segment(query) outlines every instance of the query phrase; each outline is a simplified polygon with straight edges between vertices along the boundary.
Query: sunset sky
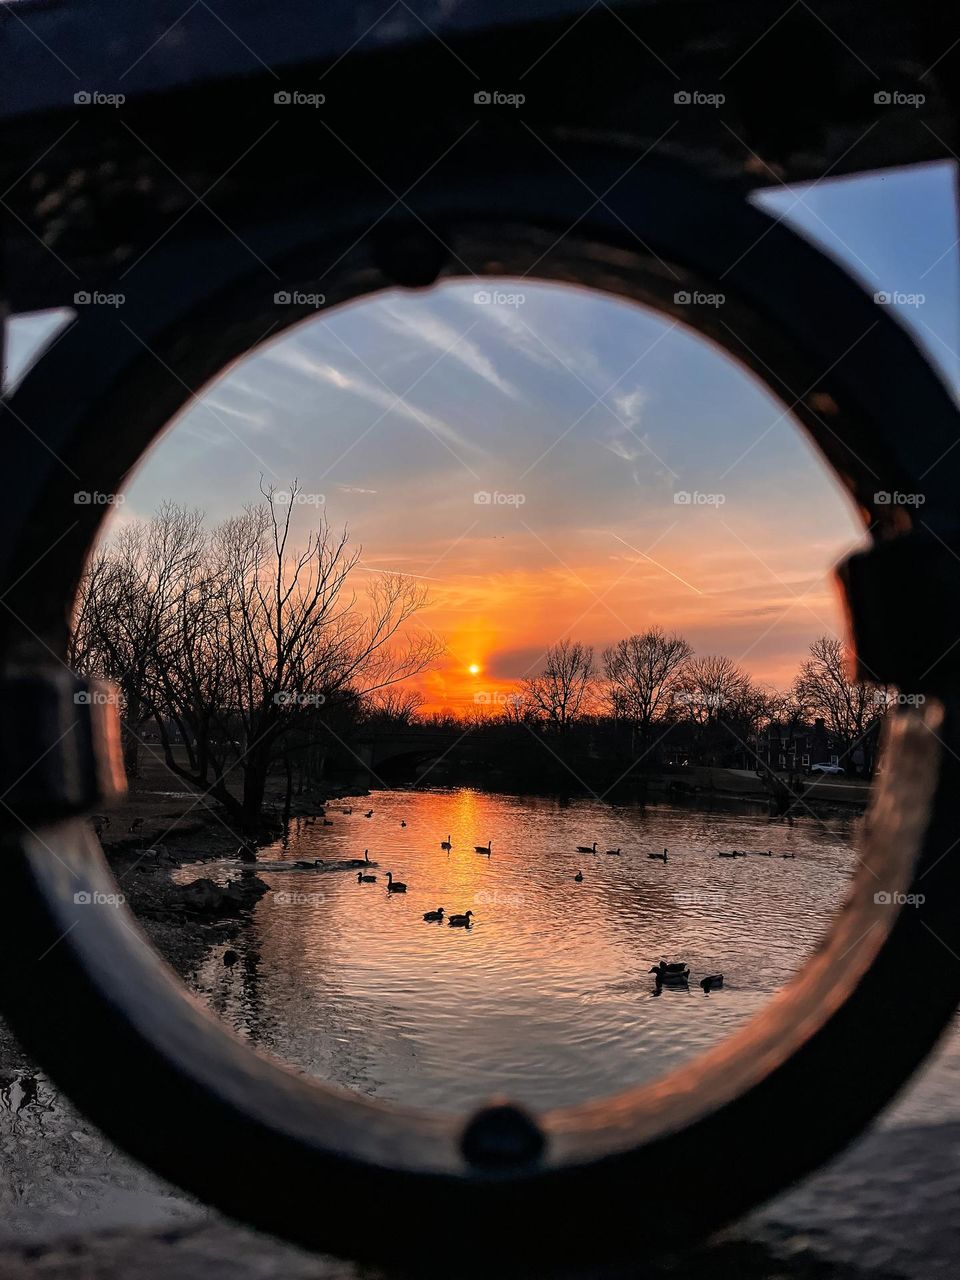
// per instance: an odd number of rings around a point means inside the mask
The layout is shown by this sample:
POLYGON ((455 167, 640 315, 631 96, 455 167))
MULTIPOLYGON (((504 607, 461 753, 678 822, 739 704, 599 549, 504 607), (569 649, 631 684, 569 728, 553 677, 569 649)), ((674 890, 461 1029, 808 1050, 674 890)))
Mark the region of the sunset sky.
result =
MULTIPOLYGON (((326 515, 335 527, 346 523, 366 570, 395 569, 417 576, 429 588, 430 604, 420 621, 445 637, 449 653, 420 683, 432 708, 466 709, 477 692, 495 693, 538 667, 545 648, 566 634, 598 647, 655 623, 682 631, 697 651, 729 653, 762 682, 786 686, 812 637, 841 623, 827 569, 860 535, 852 509, 795 425, 769 395, 701 339, 649 312, 598 295, 526 281, 487 284, 525 297, 521 305, 476 304, 474 280, 451 283, 427 293, 392 292, 317 317, 264 347, 230 372, 178 421, 144 462, 128 489, 121 520, 149 514, 164 497, 203 507, 212 524, 257 497, 259 474, 284 489, 295 476, 308 493, 324 495, 326 515), (674 502, 683 491, 722 496, 722 505, 674 502), (512 495, 510 501, 476 502, 484 494, 512 495)), ((925 294, 925 304, 902 313, 953 386, 958 374, 956 219, 950 169, 933 165, 922 170, 775 193, 763 199, 853 269, 869 288, 925 294)), ((16 324, 9 357, 13 375, 48 322, 32 317, 16 324)), ((317 506, 303 505, 295 513, 302 529, 317 519, 317 506)))

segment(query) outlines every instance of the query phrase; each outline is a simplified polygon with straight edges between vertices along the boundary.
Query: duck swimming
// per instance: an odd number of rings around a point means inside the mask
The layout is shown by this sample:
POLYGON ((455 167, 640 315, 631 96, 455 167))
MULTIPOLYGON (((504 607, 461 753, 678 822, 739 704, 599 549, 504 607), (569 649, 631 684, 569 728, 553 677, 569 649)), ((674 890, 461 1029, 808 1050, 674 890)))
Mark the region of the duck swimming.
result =
POLYGON ((470 928, 471 924, 472 910, 465 913, 452 915, 449 919, 449 925, 452 927, 463 927, 470 928))
POLYGON ((704 977, 699 984, 707 995, 712 990, 722 988, 724 981, 723 974, 715 974, 704 977))
POLYGON ((621 848, 619 847, 615 849, 609 849, 605 851, 608 856, 621 856, 621 848))
POLYGON ((574 880, 579 883, 582 883, 584 879, 582 871, 578 870, 576 876, 575 874, 574 880))
POLYGON ((369 874, 365 875, 361 872, 358 872, 357 879, 358 884, 363 883, 376 883, 378 877, 369 874))
POLYGON ((687 987, 689 978, 689 969, 685 969, 681 972, 676 972, 666 971, 652 967, 649 972, 655 975, 655 982, 658 987, 664 986, 687 987))
POLYGON ((424 921, 442 921, 444 913, 444 909, 440 907, 433 911, 424 913, 423 918, 424 921))
POLYGON ((323 860, 318 858, 311 861, 299 860, 295 861, 294 866, 298 869, 309 869, 311 870, 319 868, 323 866, 323 860))

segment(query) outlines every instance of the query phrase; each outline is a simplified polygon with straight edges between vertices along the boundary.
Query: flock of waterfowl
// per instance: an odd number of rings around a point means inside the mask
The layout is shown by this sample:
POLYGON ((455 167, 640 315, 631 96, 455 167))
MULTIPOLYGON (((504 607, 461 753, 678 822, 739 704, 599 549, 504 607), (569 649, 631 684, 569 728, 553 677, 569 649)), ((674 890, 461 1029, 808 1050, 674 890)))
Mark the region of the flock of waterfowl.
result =
MULTIPOLYGON (((664 988, 689 988, 690 968, 685 962, 669 962, 662 960, 648 971, 654 975, 654 995, 659 996, 664 988)), ((705 994, 724 987, 724 974, 718 973, 704 976, 699 983, 705 994)), ((774 858, 773 850, 759 851, 754 854, 744 850, 719 851, 717 856, 721 858, 732 858, 754 856, 774 858)), ((665 866, 669 859, 669 851, 664 847, 661 852, 649 852, 645 855, 650 860, 661 861, 665 866)), ((594 841, 592 846, 576 846, 576 853, 597 855, 599 842, 594 841)), ((623 850, 619 847, 605 851, 608 856, 620 856, 623 850)), ((578 869, 573 878, 578 883, 584 883, 583 871, 578 869)), ((794 852, 784 852, 780 856, 785 859, 795 858, 794 852)))
MULTIPOLYGON (((369 850, 365 848, 363 859, 342 859, 330 861, 320 858, 278 864, 285 869, 312 870, 357 870, 357 886, 377 884, 379 878, 368 869, 379 864, 370 860, 369 850)), ((690 968, 685 962, 668 962, 662 959, 648 971, 654 976, 654 995, 659 996, 664 988, 689 988, 690 968)), ((444 907, 439 906, 434 910, 425 912, 422 918, 424 922, 471 929, 474 915, 472 910, 447 915, 444 907)), ((700 978, 699 985, 706 994, 724 987, 723 973, 713 973, 700 978)), ((774 858, 774 851, 722 850, 716 855, 721 858, 734 858, 752 856, 774 858)), ((392 871, 386 871, 386 889, 389 894, 406 894, 407 883, 394 878, 392 871)), ((647 852, 646 859, 668 865, 669 849, 647 852)), ((492 857, 492 838, 487 843, 474 845, 473 850, 478 855, 492 857)), ((577 845, 576 852, 582 854, 599 855, 598 841, 589 845, 577 845)), ((440 849, 449 853, 454 847, 450 834, 439 842, 440 849)), ((250 846, 241 846, 237 854, 246 860, 256 856, 250 846)), ((620 846, 605 851, 606 856, 622 856, 624 851, 620 846)), ((573 879, 576 883, 583 883, 585 879, 582 869, 577 869, 573 879)), ((316 816, 304 818, 304 825, 313 825, 318 820, 316 816)), ((780 857, 790 860, 796 856, 793 852, 783 852, 780 857)), ((363 812, 363 818, 373 818, 374 809, 363 812)), ((352 809, 344 808, 340 811, 347 816, 353 813, 352 809)), ((332 825, 329 819, 323 817, 323 825, 332 825)), ((408 824, 402 819, 399 825, 404 829, 408 824)))

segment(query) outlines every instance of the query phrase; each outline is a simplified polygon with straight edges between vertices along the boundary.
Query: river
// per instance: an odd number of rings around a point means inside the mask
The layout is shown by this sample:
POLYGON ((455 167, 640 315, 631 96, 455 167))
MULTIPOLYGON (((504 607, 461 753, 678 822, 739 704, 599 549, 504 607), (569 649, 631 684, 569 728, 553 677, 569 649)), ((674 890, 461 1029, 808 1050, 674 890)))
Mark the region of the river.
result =
MULTIPOLYGON (((379 1098, 462 1111, 497 1093, 540 1107, 574 1102, 654 1078, 724 1037, 758 1010, 790 978, 825 931, 855 869, 858 821, 772 820, 765 813, 656 806, 634 807, 457 790, 386 791, 327 809, 332 827, 295 820, 286 842, 260 850, 262 862, 361 857, 368 848, 378 882, 358 885, 355 874, 286 870, 260 871, 271 890, 258 905, 237 966, 225 967, 218 949, 197 977, 207 1000, 241 1033, 311 1075, 379 1098), (690 965, 691 986, 655 997, 650 969, 661 957, 690 965), (470 930, 423 922, 425 911, 474 912, 470 930), (696 984, 703 975, 723 972, 724 988, 706 996, 696 984), (386 871, 409 885, 405 894, 387 893, 386 871), (720 849, 746 849, 748 858, 719 859, 720 849), (667 864, 646 857, 667 847, 667 864), (597 855, 574 852, 597 841, 597 855), (474 852, 492 840, 491 857, 474 852)), ((199 869, 186 866, 179 877, 190 880, 199 869)))

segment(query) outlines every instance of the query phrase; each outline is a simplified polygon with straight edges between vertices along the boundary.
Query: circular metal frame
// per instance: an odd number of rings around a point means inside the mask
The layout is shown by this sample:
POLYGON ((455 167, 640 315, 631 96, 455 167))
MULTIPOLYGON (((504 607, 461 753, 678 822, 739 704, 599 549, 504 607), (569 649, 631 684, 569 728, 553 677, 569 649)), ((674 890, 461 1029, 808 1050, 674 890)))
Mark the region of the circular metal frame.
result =
MULTIPOLYGON (((192 999, 145 941, 125 908, 97 913, 74 906, 76 891, 116 892, 97 842, 78 820, 45 826, 41 814, 5 836, 6 892, 1 897, 3 1009, 24 1042, 59 1084, 114 1140, 160 1173, 234 1216, 298 1242, 358 1258, 406 1262, 459 1249, 469 1265, 590 1264, 706 1234, 821 1162, 861 1129, 929 1051, 960 998, 958 863, 951 855, 960 769, 960 731, 949 689, 932 689, 925 708, 894 714, 860 872, 829 937, 793 983, 732 1039, 660 1081, 605 1099, 524 1118, 503 1110, 474 1117, 466 1144, 461 1118, 387 1106, 306 1080, 251 1050, 192 999), (898 910, 873 897, 913 890, 925 894, 923 908, 898 910)), ((251 229, 245 239, 281 279, 243 271, 218 245, 155 251, 120 316, 91 307, 26 378, 3 413, 16 476, 0 548, 3 654, 6 663, 63 659, 66 608, 103 512, 72 504, 77 487, 111 493, 161 430, 210 379, 261 339, 277 287, 317 288, 334 304, 392 285, 413 262, 407 284, 458 275, 529 275, 586 286, 650 305, 691 325, 723 347, 792 408, 882 539, 908 532, 907 516, 872 499, 877 488, 918 491, 921 473, 956 439, 957 415, 949 396, 902 328, 835 265, 774 219, 732 194, 675 170, 639 165, 618 181, 623 156, 570 146, 564 153, 573 170, 608 197, 584 216, 569 179, 530 161, 495 172, 489 155, 420 183, 403 222, 379 218, 363 192, 338 192, 337 206, 251 229), (722 318, 674 302, 679 289, 724 292, 722 318)), ((926 483, 925 521, 950 533, 954 465, 948 461, 926 483)), ((287 306, 284 325, 304 317, 287 306)))

